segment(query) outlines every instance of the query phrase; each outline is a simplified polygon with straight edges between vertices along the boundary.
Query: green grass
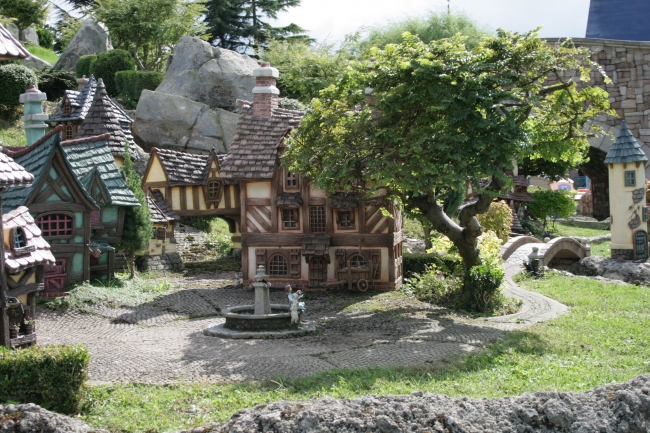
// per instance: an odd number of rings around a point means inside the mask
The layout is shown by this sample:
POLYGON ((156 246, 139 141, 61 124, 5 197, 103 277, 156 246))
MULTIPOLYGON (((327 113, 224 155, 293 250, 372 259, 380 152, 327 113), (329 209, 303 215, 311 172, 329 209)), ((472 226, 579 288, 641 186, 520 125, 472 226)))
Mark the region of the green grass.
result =
POLYGON ((331 371, 305 378, 269 380, 261 383, 150 385, 118 384, 89 387, 80 416, 93 426, 106 428, 113 432, 131 431, 152 433, 191 428, 211 421, 224 420, 238 410, 282 399, 294 400, 330 396, 341 398, 372 394, 409 393, 416 389, 453 396, 494 397, 538 391, 583 390, 613 382, 625 381, 636 375, 650 373, 650 289, 628 285, 611 285, 584 278, 571 278, 551 275, 539 280, 524 280, 519 283, 529 289, 543 293, 570 306, 571 312, 555 320, 534 326, 525 331, 511 332, 504 339, 491 344, 476 354, 460 357, 451 363, 415 368, 364 369, 331 371))
POLYGON ((596 244, 589 244, 591 248, 591 255, 594 256, 601 256, 609 258, 611 257, 610 242, 602 242, 604 243, 596 244))
POLYGON ((59 57, 55 52, 51 50, 46 48, 28 44, 26 44, 26 49, 32 54, 41 59, 54 65, 58 61, 59 57))
POLYGON ((167 280, 152 280, 145 274, 141 274, 132 281, 125 276, 107 282, 97 281, 91 283, 85 282, 70 288, 69 296, 56 298, 38 298, 40 303, 49 308, 65 310, 74 309, 86 312, 91 312, 93 306, 119 307, 124 306, 134 306, 152 301, 172 290, 172 284, 167 280))
POLYGON ((598 236, 611 233, 610 230, 603 230, 588 228, 584 228, 566 225, 560 223, 556 223, 554 228, 550 227, 551 231, 561 236, 566 236, 589 237, 598 236))
POLYGON ((0 142, 5 146, 26 146, 26 141, 25 130, 24 132, 22 121, 11 122, 4 119, 0 119, 0 142))

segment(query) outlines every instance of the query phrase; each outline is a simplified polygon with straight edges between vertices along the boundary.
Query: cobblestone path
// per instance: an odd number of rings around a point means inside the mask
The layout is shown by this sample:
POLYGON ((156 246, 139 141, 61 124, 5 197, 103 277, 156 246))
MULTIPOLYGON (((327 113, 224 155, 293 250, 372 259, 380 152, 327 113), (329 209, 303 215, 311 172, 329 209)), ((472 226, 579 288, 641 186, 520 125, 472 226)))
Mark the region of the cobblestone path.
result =
MULTIPOLYGON (((460 318, 448 314, 446 310, 420 302, 399 293, 365 294, 343 292, 311 293, 306 296, 307 310, 303 318, 318 322, 318 332, 307 337, 270 340, 233 340, 204 336, 203 329, 224 320, 220 315, 221 309, 230 306, 253 303, 253 291, 232 288, 234 273, 172 279, 178 290, 149 303, 127 308, 96 308, 91 315, 73 311, 63 313, 41 308, 37 311, 39 344, 84 344, 91 354, 89 377, 94 383, 124 381, 143 383, 171 383, 181 381, 235 381, 256 380, 281 376, 304 376, 337 368, 412 366, 439 362, 455 355, 474 350, 486 343, 502 337, 505 330, 521 327, 535 321, 535 316, 547 313, 544 302, 532 301, 536 307, 512 316, 506 316, 497 320, 460 318)), ((510 278, 516 269, 512 263, 508 270, 509 290, 518 290, 517 297, 533 295, 516 287, 510 278)), ((271 303, 287 303, 284 292, 271 292, 271 303)))

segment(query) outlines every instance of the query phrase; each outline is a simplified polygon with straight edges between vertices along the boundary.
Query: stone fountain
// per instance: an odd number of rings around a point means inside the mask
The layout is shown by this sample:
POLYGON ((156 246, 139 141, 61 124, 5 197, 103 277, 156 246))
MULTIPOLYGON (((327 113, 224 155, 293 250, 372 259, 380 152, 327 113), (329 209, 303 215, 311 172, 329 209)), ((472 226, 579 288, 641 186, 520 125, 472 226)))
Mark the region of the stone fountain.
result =
POLYGON ((278 338, 288 336, 297 336, 306 334, 315 330, 315 323, 311 321, 298 321, 292 324, 291 311, 291 306, 282 304, 271 304, 268 277, 265 273, 265 267, 260 265, 254 278, 253 286, 255 293, 254 305, 241 305, 224 309, 222 313, 226 323, 212 325, 204 330, 204 335, 226 338, 278 338))

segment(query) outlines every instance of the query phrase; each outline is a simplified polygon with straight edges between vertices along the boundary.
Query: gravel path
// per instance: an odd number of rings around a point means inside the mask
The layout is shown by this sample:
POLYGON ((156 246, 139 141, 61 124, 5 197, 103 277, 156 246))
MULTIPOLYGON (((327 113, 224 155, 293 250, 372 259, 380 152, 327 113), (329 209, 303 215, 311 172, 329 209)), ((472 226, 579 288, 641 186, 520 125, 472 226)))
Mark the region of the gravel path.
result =
MULTIPOLYGON (((305 376, 337 368, 413 366, 439 362, 457 355, 475 350, 484 344, 502 337, 507 330, 518 329, 565 312, 566 307, 540 295, 530 293, 516 286, 511 279, 521 261, 512 260, 507 267, 508 293, 523 300, 525 305, 519 313, 498 318, 472 319, 449 315, 446 310, 423 303, 398 293, 376 295, 342 292, 307 294, 307 311, 303 319, 317 321, 320 329, 312 336, 277 340, 232 340, 203 336, 205 327, 224 322, 219 312, 225 307, 251 303, 254 297, 253 291, 232 288, 234 273, 180 278, 171 280, 179 290, 149 303, 129 308, 96 308, 91 315, 74 311, 60 312, 39 308, 37 314, 39 344, 84 344, 91 354, 90 379, 96 383, 126 381, 141 383, 171 383, 181 381, 208 381, 212 382, 257 380, 280 376, 305 376)), ((286 303, 284 292, 271 292, 271 303, 286 303)))

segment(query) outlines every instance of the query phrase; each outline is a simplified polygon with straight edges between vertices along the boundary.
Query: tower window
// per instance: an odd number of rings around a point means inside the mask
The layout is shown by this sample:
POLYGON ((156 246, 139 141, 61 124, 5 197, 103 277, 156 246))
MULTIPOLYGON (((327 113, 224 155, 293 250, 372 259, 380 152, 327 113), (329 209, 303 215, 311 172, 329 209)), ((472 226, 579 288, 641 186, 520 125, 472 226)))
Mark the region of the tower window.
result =
POLYGON ((285 188, 288 190, 297 190, 299 186, 298 185, 298 177, 293 173, 288 171, 286 172, 285 181, 285 188))
POLYGON ((625 171, 625 186, 628 187, 632 187, 636 186, 636 172, 633 170, 628 170, 630 171, 625 171))
POLYGON ((283 219, 283 227, 286 229, 298 229, 298 225, 299 221, 298 216, 298 209, 282 209, 283 219))
POLYGON ((210 180, 207 185, 207 193, 208 201, 219 201, 221 197, 222 183, 218 180, 210 180))
POLYGON ((23 229, 19 227, 16 227, 14 233, 14 248, 16 249, 20 248, 25 247, 27 243, 23 229))
POLYGON ((310 227, 312 233, 326 233, 326 221, 325 206, 310 206, 310 227))

